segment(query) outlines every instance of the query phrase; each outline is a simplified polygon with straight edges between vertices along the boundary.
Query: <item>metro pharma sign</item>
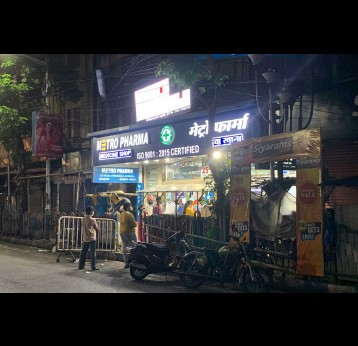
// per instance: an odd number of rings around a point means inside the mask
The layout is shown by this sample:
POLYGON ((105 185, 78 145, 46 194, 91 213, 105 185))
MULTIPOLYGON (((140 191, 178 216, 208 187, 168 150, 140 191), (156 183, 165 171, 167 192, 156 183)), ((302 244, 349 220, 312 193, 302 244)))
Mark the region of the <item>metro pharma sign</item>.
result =
POLYGON ((166 123, 143 130, 139 131, 99 138, 94 138, 92 144, 92 152, 94 165, 101 165, 117 163, 132 162, 173 157, 181 157, 207 154, 211 147, 224 146, 247 138, 246 131, 249 126, 250 116, 249 112, 245 112, 231 111, 216 117, 220 121, 216 121, 214 125, 215 137, 209 135, 209 122, 205 116, 193 118, 170 124, 166 123))
POLYGON ((93 183, 138 183, 138 174, 139 168, 118 167, 93 167, 93 183))

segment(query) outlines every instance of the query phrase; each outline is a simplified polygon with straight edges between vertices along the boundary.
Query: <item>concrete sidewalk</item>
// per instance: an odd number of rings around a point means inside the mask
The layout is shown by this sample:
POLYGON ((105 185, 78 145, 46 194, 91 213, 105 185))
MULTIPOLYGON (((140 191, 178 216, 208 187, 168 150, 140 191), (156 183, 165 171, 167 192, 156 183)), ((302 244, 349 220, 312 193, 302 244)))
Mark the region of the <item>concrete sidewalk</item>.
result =
MULTIPOLYGON (((305 279, 288 273, 286 277, 282 277, 281 273, 277 274, 275 272, 274 278, 273 289, 290 292, 305 293, 358 293, 358 283, 351 282, 346 284, 340 284, 330 283, 324 278, 311 278, 305 279)), ((0 236, 1 241, 41 248, 49 250, 53 250, 56 245, 55 239, 49 240, 40 239, 38 240, 24 239, 11 236, 0 236)), ((118 257, 119 253, 116 253, 116 258, 119 259, 118 257)))
POLYGON ((56 240, 54 239, 47 240, 43 239, 28 239, 11 236, 0 235, 0 240, 16 244, 18 244, 36 247, 49 250, 52 250, 55 245, 56 247, 56 240))
POLYGON ((274 288, 278 290, 293 292, 302 293, 358 293, 358 285, 352 282, 345 284, 340 284, 330 283, 324 278, 305 278, 299 277, 292 275, 287 275, 286 277, 278 276, 274 276, 274 288))

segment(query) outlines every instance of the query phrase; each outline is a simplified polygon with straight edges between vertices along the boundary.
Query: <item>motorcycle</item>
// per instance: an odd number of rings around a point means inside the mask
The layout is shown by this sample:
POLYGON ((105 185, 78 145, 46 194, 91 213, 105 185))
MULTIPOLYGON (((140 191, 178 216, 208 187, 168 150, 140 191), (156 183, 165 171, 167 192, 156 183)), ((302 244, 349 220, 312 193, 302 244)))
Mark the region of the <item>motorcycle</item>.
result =
POLYGON ((240 241, 240 237, 235 237, 230 235, 230 237, 236 241, 237 245, 224 246, 217 250, 202 248, 202 251, 193 251, 185 254, 175 272, 179 274, 179 278, 183 285, 188 288, 196 288, 200 286, 207 280, 217 281, 223 283, 238 283, 243 287, 245 291, 252 293, 262 293, 271 291, 273 279, 272 271, 264 266, 264 264, 251 264, 251 262, 244 244, 240 241))
POLYGON ((165 240, 164 239, 164 244, 143 242, 137 242, 131 247, 127 247, 126 249, 128 256, 128 262, 132 278, 136 280, 143 280, 148 275, 152 273, 167 272, 172 272, 176 270, 183 256, 192 250, 190 244, 186 241, 185 232, 181 230, 176 232, 165 240))

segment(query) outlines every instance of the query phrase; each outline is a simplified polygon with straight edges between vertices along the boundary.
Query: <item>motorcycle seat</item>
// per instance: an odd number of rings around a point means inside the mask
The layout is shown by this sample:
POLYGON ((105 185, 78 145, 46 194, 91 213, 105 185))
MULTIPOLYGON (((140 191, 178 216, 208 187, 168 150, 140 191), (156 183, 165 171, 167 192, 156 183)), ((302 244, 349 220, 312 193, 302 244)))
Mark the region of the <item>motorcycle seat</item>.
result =
POLYGON ((163 255, 165 255, 169 254, 170 250, 169 249, 166 245, 162 244, 154 243, 145 243, 145 245, 147 248, 147 249, 160 257, 163 255))
POLYGON ((140 242, 138 240, 137 244, 139 244, 147 246, 153 248, 153 247, 160 248, 166 248, 168 247, 164 244, 156 243, 140 242))

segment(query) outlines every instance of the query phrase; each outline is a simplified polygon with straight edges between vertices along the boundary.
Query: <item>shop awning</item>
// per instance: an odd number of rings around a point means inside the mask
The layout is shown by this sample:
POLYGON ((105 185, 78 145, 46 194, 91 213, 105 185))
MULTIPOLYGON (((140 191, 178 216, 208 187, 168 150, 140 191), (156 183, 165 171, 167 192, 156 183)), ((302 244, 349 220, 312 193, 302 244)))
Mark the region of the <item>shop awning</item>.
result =
POLYGON ((145 189, 137 191, 139 193, 145 193, 166 192, 178 192, 176 191, 185 192, 202 192, 202 190, 208 190, 204 181, 199 179, 193 179, 189 180, 173 180, 164 182, 160 184, 157 184, 145 189))

